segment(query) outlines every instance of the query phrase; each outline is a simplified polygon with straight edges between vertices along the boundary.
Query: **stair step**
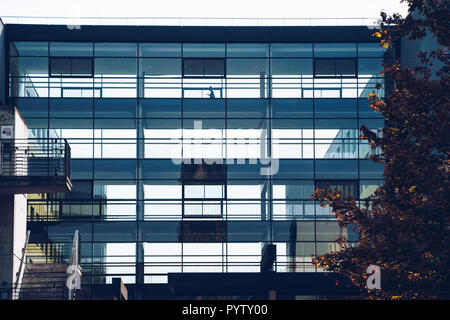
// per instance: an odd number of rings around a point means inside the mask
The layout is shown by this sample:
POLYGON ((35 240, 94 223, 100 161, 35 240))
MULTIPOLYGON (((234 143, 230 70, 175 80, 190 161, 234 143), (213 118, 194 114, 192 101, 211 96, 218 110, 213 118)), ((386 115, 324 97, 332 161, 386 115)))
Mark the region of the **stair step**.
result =
POLYGON ((66 281, 57 282, 53 282, 47 281, 49 282, 37 282, 23 283, 21 287, 22 288, 43 287, 65 287, 66 283, 66 281))
POLYGON ((62 263, 53 264, 35 263, 28 263, 25 267, 20 294, 20 299, 29 300, 57 300, 66 299, 65 293, 68 274, 67 273, 68 264, 62 263))
POLYGON ((64 294, 60 294, 50 295, 47 293, 39 294, 33 293, 33 294, 21 296, 21 300, 62 300, 66 299, 65 295, 64 294))
POLYGON ((55 277, 51 277, 47 275, 47 276, 36 277, 32 277, 24 278, 22 282, 23 283, 42 282, 64 282, 66 281, 68 277, 66 276, 55 277))
POLYGON ((68 267, 68 265, 66 264, 37 264, 29 263, 27 264, 26 265, 26 269, 32 271, 36 270, 43 271, 66 271, 68 267))
POLYGON ((49 278, 51 279, 56 278, 54 279, 63 278, 67 278, 68 274, 64 273, 53 273, 55 274, 49 273, 26 273, 28 274, 24 275, 24 279, 44 278, 49 278))

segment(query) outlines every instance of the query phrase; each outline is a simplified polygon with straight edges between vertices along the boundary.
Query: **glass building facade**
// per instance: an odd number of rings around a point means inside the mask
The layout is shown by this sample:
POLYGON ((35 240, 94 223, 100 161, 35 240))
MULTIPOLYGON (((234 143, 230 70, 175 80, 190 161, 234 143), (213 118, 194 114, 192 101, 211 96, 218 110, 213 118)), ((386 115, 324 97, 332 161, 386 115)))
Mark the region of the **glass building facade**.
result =
POLYGON ((30 137, 67 139, 72 149, 72 193, 50 194, 28 198, 28 227, 31 231, 31 240, 51 262, 65 238, 80 230, 82 242, 83 285, 109 284, 112 278, 120 276, 128 284, 165 284, 169 273, 200 272, 260 272, 261 249, 265 243, 277 244, 276 272, 319 272, 311 263, 311 255, 324 253, 337 249, 334 241, 340 234, 355 242, 358 236, 351 228, 340 229, 331 211, 310 200, 315 188, 336 188, 347 196, 364 199, 382 183, 382 167, 367 159, 373 152, 365 140, 359 138, 361 124, 375 130, 383 128, 384 119, 369 108, 368 93, 384 96, 385 80, 381 74, 383 59, 394 58, 394 52, 386 52, 370 35, 373 31, 366 28, 348 27, 341 30, 351 35, 335 37, 330 28, 287 28, 285 37, 266 36, 255 28, 242 28, 240 37, 218 36, 234 28, 193 28, 212 35, 196 35, 187 28, 167 28, 145 27, 145 32, 166 34, 149 41, 140 28, 128 27, 129 39, 114 40, 115 30, 93 27, 80 36, 74 31, 64 31, 50 26, 44 36, 35 33, 28 37, 17 27, 9 38, 9 102, 16 105, 28 125, 30 137))

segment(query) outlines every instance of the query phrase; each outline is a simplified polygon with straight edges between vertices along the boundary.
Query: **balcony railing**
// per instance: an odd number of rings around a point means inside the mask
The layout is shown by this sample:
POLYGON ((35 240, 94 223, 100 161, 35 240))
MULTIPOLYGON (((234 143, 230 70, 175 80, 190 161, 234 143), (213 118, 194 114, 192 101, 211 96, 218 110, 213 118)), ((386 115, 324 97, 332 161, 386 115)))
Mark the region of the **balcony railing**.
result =
POLYGON ((27 139, 21 140, 18 139, 14 140, 1 140, 0 165, 0 176, 5 177, 70 177, 70 168, 71 150, 68 142, 64 139, 27 139))

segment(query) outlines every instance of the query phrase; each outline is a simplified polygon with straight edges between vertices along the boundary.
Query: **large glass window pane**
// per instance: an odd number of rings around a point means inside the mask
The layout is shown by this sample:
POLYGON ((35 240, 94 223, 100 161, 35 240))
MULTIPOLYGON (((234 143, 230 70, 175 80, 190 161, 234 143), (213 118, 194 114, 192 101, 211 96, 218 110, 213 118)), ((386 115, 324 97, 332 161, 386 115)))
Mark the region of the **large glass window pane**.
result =
POLYGON ((144 131, 145 143, 143 156, 141 153, 140 157, 150 158, 171 159, 180 159, 182 155, 181 153, 182 149, 181 139, 182 135, 181 126, 181 120, 177 119, 143 119, 141 125, 144 131))
POLYGON ((383 77, 380 73, 383 69, 384 68, 382 64, 383 63, 383 59, 379 58, 359 58, 358 61, 358 76, 361 77, 383 77))
POLYGON ((267 59, 227 59, 227 98, 267 98, 268 82, 267 78, 269 70, 269 64, 267 59))
POLYGON ((92 61, 91 59, 85 59, 74 58, 71 62, 71 72, 72 76, 92 76, 93 72, 92 61))
POLYGON ((137 89, 136 77, 137 65, 137 58, 95 58, 95 90, 98 90, 100 97, 136 97, 137 89))
POLYGON ((294 160, 280 159, 279 162, 279 168, 278 173, 274 175, 275 179, 314 179, 314 160, 294 160))
MULTIPOLYGON (((264 178, 261 174, 261 165, 257 163, 253 164, 249 164, 247 160, 244 164, 237 163, 233 160, 232 164, 227 163, 227 179, 234 179, 238 180, 245 179, 255 179, 253 180, 264 178)), ((242 157, 239 158, 242 159, 242 157)))
POLYGON ((94 161, 94 178, 99 179, 136 179, 136 160, 126 160, 122 159, 118 160, 102 159, 98 159, 94 161))
POLYGON ((347 158, 358 158, 358 144, 359 130, 356 129, 356 119, 317 119, 315 122, 315 129, 314 133, 315 143, 315 158, 319 159, 323 158, 332 159, 336 158, 340 159, 347 158))
POLYGON ((181 59, 173 58, 142 58, 138 61, 140 61, 140 66, 139 68, 141 77, 151 76, 168 77, 179 77, 181 74, 181 59))
POLYGON ((34 77, 48 77, 48 58, 26 57, 14 57, 10 59, 10 74, 13 76, 27 77, 31 79, 34 77))
POLYGON ((18 98, 17 101, 17 107, 22 117, 26 118, 27 117, 41 117, 45 118, 48 117, 48 99, 44 98, 18 98))
POLYGON ((185 76, 208 77, 214 77, 218 76, 221 77, 225 75, 225 59, 194 59, 188 58, 190 59, 184 59, 183 64, 184 65, 183 74, 185 76))
POLYGON ((196 119, 207 118, 225 118, 225 101, 222 99, 186 99, 183 103, 183 116, 186 118, 192 118, 196 119))
POLYGON ((230 118, 268 118, 268 112, 269 106, 267 101, 262 99, 234 99, 227 99, 227 116, 230 118))
POLYGON ((181 178, 181 164, 175 164, 172 160, 168 159, 148 159, 146 160, 140 160, 141 169, 142 175, 141 179, 165 179, 176 180, 181 178))
POLYGON ((336 62, 336 75, 341 76, 356 76, 356 61, 353 59, 337 59, 336 62))
POLYGON ((356 43, 314 43, 314 56, 317 57, 356 57, 356 43))
POLYGON ((51 75, 54 76, 70 76, 71 74, 71 59, 65 58, 66 59, 63 58, 59 59, 51 59, 50 61, 51 75))
POLYGON ((204 75, 207 76, 224 76, 225 74, 225 60, 219 59, 208 59, 204 60, 204 75))
POLYGON ((328 77, 345 76, 356 76, 356 63, 355 59, 315 59, 315 75, 318 76, 328 77))
POLYGON ((183 272, 223 272, 222 260, 223 258, 223 245, 220 243, 183 243, 183 272))
POLYGON ((290 43, 284 44, 276 44, 274 43, 270 45, 271 49, 271 57, 312 57, 312 43, 302 43, 294 44, 290 43))
POLYGON ((314 180, 280 180, 276 179, 273 183, 272 189, 273 195, 272 194, 273 199, 307 200, 312 198, 311 197, 314 192, 314 180))
POLYGON ((141 222, 142 230, 142 241, 161 242, 179 242, 180 222, 170 221, 147 221, 145 222, 141 222))
POLYGON ((227 77, 259 77, 261 76, 266 77, 268 74, 268 59, 227 59, 227 77))
POLYGON ((88 58, 50 58, 50 68, 51 76, 67 76, 72 77, 77 76, 81 77, 82 76, 92 76, 93 72, 92 59, 88 58))
POLYGON ((95 56, 100 57, 137 57, 137 43, 95 43, 95 56))
POLYGON ((142 57, 181 57, 181 43, 139 43, 139 55, 142 57))
POLYGON ((136 220, 136 185, 135 181, 120 180, 116 181, 110 180, 106 181, 96 180, 93 186, 93 197, 97 207, 98 215, 104 220, 136 220))
POLYGON ((227 225, 227 240, 230 242, 251 242, 268 241, 270 232, 269 225, 266 221, 230 221, 227 225))
POLYGON ((357 160, 316 160, 315 163, 316 175, 316 179, 358 179, 358 164, 357 160))
POLYGON ((336 75, 336 71, 335 60, 333 59, 316 59, 315 62, 315 75, 322 76, 334 76, 336 75))
POLYGON ((48 56, 48 42, 28 42, 16 41, 10 43, 10 56, 48 56))
MULTIPOLYGON (((137 240, 136 233, 136 222, 126 222, 123 221, 119 222, 98 222, 94 223, 94 241, 99 242, 121 242, 123 241, 132 242, 137 240)), ((130 243, 125 251, 129 254, 131 252, 136 252, 133 250, 130 251, 130 245, 134 250, 135 245, 130 243)), ((117 255, 117 253, 113 255, 117 255)))
POLYGON ((302 87, 311 87, 311 80, 313 72, 313 68, 312 59, 272 59, 272 97, 277 98, 302 98, 302 87))
POLYGON ((269 56, 268 44, 257 43, 251 44, 241 44, 227 43, 227 57, 263 57, 265 58, 269 56))
POLYGON ((83 119, 77 119, 73 118, 67 119, 51 118, 50 121, 50 129, 88 129, 92 130, 93 124, 93 123, 92 119, 85 118, 83 119))
POLYGON ((357 99, 316 99, 315 104, 315 116, 318 118, 348 118, 357 117, 357 99))
POLYGON ((312 118, 313 114, 313 99, 272 99, 272 114, 273 118, 312 118))
MULTIPOLYGON (((209 119, 203 118, 203 120, 197 120, 193 119, 185 119, 183 122, 183 146, 182 155, 184 159, 220 159, 224 158, 224 148, 223 144, 225 123, 225 119, 209 119)), ((213 105, 217 113, 224 112, 224 104, 216 104, 218 105, 213 105)))
POLYGON ((92 118, 93 112, 93 99, 88 99, 66 98, 62 99, 56 98, 52 98, 50 101, 50 117, 55 118, 92 118))
POLYGON ((102 99, 94 99, 94 103, 95 117, 102 118, 135 118, 136 116, 137 101, 134 99, 111 99, 106 98, 102 99))
POLYGON ((72 159, 71 162, 71 178, 74 179, 92 179, 93 177, 93 164, 92 160, 72 159))
POLYGON ((272 157, 278 159, 291 159, 312 158, 314 157, 312 140, 313 126, 312 128, 313 122, 309 119, 274 119, 272 122, 272 133, 271 137, 272 147, 272 157))
POLYGON ((73 42, 50 42, 50 56, 71 57, 81 57, 85 56, 87 57, 93 55, 93 43, 73 42))
MULTIPOLYGON (((71 158, 93 158, 93 129, 71 129, 63 128, 65 129, 55 130, 58 137, 63 138, 67 140, 71 148, 71 158)), ((72 119, 67 119, 67 123, 72 121, 72 119)))
POLYGON ((382 57, 386 54, 386 49, 381 46, 380 43, 376 42, 377 43, 358 43, 358 57, 382 57))
POLYGON ((178 273, 182 271, 182 243, 144 243, 144 261, 145 265, 144 270, 145 275, 144 280, 145 283, 167 283, 167 273, 178 273))
POLYGON ((149 180, 144 183, 144 198, 147 200, 176 199, 178 200, 182 199, 182 187, 180 181, 174 180, 149 180))
POLYGON ((227 272, 260 272, 260 266, 262 246, 261 242, 238 242, 234 243, 227 243, 227 272))
POLYGON ((136 129, 136 121, 133 119, 95 119, 94 142, 94 158, 136 158, 137 154, 136 138, 137 134, 136 129))
POLYGON ((241 159, 238 161, 244 161, 244 159, 258 159, 266 157, 268 148, 267 129, 268 125, 268 121, 261 119, 230 119, 227 121, 226 142, 226 155, 227 159, 241 159))
POLYGON ((143 119, 144 118, 181 118, 181 99, 169 99, 160 98, 162 99, 155 98, 153 99, 140 99, 141 109, 143 119))
POLYGON ((188 43, 183 43, 183 56, 186 57, 225 57, 225 44, 221 43, 217 44, 210 44, 204 43, 200 44, 188 43))
POLYGON ((143 87, 143 96, 150 98, 165 97, 163 98, 176 97, 181 97, 181 59, 171 58, 140 58, 140 77, 142 77, 143 87))
POLYGON ((185 59, 184 62, 184 69, 183 74, 189 76, 203 76, 204 74, 204 66, 203 59, 185 59))
POLYGON ((95 58, 95 75, 98 76, 121 77, 125 76, 130 77, 136 77, 137 65, 136 66, 137 59, 133 58, 95 58))
POLYGON ((272 76, 282 77, 284 76, 289 77, 293 77, 312 76, 312 59, 272 59, 272 76))

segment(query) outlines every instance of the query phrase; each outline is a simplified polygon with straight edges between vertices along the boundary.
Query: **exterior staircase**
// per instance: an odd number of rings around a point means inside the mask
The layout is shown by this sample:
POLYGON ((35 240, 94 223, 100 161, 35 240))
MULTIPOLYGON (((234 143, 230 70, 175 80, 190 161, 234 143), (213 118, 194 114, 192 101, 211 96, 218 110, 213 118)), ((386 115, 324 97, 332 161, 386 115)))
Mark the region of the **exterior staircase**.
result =
POLYGON ((28 263, 25 268, 24 274, 19 296, 19 300, 63 300, 67 299, 68 295, 66 284, 67 278, 67 272, 68 265, 63 263, 55 264, 36 264, 28 263))

